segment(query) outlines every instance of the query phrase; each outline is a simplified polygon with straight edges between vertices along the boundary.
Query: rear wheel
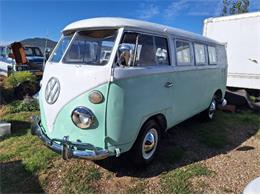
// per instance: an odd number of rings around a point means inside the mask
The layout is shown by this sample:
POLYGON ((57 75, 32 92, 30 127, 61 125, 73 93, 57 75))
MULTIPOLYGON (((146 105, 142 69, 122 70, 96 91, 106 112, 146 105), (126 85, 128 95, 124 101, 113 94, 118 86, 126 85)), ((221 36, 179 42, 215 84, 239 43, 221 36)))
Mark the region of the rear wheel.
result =
POLYGON ((214 118, 217 106, 217 102, 216 102, 215 98, 213 98, 208 108, 201 113, 202 120, 207 121, 209 121, 213 119, 214 118))
POLYGON ((135 164, 139 165, 140 166, 146 165, 152 162, 152 161, 158 152, 158 151, 161 135, 160 127, 155 121, 151 120, 144 124, 142 128, 140 133, 133 147, 130 152, 131 156, 131 158, 135 164))

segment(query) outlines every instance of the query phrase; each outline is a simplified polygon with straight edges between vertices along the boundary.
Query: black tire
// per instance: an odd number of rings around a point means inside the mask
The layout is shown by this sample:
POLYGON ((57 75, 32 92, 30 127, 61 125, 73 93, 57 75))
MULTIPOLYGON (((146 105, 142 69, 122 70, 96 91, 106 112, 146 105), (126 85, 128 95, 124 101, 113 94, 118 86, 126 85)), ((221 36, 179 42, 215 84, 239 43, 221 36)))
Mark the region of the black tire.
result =
POLYGON ((160 144, 161 134, 161 130, 159 125, 153 120, 150 120, 144 124, 132 148, 129 152, 132 162, 138 166, 144 166, 150 164, 154 159, 158 152, 160 144), (151 138, 154 137, 154 144, 155 144, 153 148, 149 148, 153 145, 150 141, 149 138, 151 138), (147 143, 146 148, 144 143, 147 143), (147 140, 146 142, 143 140, 147 140))
POLYGON ((38 92, 40 88, 38 84, 33 82, 27 81, 26 81, 22 83, 15 88, 15 96, 19 99, 21 100, 24 99, 25 96, 31 96, 38 92))
POLYGON ((213 98, 208 108, 202 112, 201 112, 200 116, 201 116, 202 121, 210 121, 214 119, 215 114, 217 107, 217 102, 215 98, 213 98))

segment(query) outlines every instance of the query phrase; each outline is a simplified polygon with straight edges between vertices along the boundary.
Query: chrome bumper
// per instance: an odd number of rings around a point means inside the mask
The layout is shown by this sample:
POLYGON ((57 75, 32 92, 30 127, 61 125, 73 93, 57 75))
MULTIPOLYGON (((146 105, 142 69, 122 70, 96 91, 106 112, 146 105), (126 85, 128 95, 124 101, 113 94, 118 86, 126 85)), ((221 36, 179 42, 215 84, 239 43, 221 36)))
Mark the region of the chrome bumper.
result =
POLYGON ((40 120, 36 117, 34 116, 32 117, 31 134, 39 137, 44 143, 47 146, 54 151, 62 155, 63 159, 66 160, 70 158, 81 158, 89 160, 101 160, 108 157, 110 155, 109 154, 108 150, 96 147, 91 144, 87 143, 75 142, 69 141, 69 136, 64 136, 63 139, 51 139, 46 135, 44 133, 40 124, 40 120))

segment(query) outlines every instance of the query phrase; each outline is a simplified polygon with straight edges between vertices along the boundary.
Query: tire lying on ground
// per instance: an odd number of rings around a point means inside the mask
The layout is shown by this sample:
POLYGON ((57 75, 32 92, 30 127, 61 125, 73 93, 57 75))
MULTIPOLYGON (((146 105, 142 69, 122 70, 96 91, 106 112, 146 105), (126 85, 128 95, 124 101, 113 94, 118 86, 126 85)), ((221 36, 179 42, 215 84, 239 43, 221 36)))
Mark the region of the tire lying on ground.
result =
POLYGON ((21 100, 24 99, 25 96, 32 96, 39 91, 40 87, 38 83, 36 82, 26 81, 20 84, 15 88, 15 92, 14 92, 16 97, 21 100))

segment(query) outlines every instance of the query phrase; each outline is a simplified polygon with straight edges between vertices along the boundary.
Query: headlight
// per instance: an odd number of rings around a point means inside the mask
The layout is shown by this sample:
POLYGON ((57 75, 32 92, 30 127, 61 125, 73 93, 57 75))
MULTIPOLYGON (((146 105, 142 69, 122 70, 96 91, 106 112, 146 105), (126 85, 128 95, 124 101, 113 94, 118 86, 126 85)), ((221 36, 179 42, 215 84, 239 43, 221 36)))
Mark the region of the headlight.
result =
POLYGON ((103 102, 103 98, 104 100, 103 95, 100 91, 95 91, 97 90, 93 91, 92 91, 89 96, 89 101, 93 103, 94 104, 98 104, 102 102, 103 102))
POLYGON ((80 128, 83 129, 89 128, 94 122, 94 115, 91 110, 85 107, 77 107, 77 108, 73 110, 72 115, 72 120, 75 125, 80 128))

